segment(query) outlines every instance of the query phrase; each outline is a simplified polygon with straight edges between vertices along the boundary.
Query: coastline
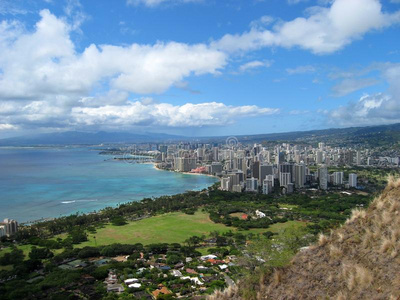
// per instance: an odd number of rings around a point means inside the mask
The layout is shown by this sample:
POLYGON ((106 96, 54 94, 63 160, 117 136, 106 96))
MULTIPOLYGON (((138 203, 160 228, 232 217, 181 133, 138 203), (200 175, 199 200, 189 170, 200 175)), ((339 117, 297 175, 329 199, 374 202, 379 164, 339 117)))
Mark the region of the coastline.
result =
POLYGON ((0 165, 1 170, 0 175, 9 181, 2 180, 0 187, 4 192, 1 203, 8 201, 13 201, 14 205, 8 205, 0 212, 1 218, 11 218, 25 224, 43 222, 56 218, 79 214, 92 214, 108 207, 114 208, 126 203, 140 201, 145 198, 179 194, 186 191, 198 191, 212 186, 217 180, 205 177, 190 178, 166 173, 160 174, 153 169, 163 170, 151 162, 142 162, 153 167, 140 166, 124 167, 123 162, 111 163, 104 162, 110 157, 99 156, 97 151, 85 148, 79 148, 84 151, 73 152, 69 149, 62 149, 62 151, 48 151, 42 148, 34 147, 27 152, 2 148, 1 151, 9 151, 18 162, 22 159, 27 162, 21 166, 34 170, 41 170, 31 173, 27 178, 24 173, 14 168, 4 159, 0 165), (82 193, 74 193, 83 183, 85 187, 82 193), (78 201, 78 200, 94 198, 99 201, 78 201), (45 193, 38 194, 37 189, 45 190, 45 193), (57 184, 52 183, 57 179, 57 184), (42 166, 44 159, 46 163, 42 166))
POLYGON ((211 177, 215 178, 219 180, 220 178, 218 176, 209 174, 197 173, 185 172, 181 172, 173 170, 169 170, 160 168, 157 167, 157 163, 153 162, 142 163, 144 164, 153 164, 153 167, 158 170, 162 171, 166 171, 178 173, 188 175, 205 176, 211 177))

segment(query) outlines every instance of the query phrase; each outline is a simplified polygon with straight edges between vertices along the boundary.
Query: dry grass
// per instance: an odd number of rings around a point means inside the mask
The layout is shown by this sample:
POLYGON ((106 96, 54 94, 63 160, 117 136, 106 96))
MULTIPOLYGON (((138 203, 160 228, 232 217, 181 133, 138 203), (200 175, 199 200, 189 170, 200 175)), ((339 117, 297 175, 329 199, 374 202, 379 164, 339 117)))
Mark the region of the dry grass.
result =
MULTIPOLYGON (((260 280, 257 299, 291 300, 302 299, 334 299, 338 300, 373 299, 395 299, 400 300, 400 245, 400 181, 391 177, 387 186, 380 196, 375 198, 367 210, 354 209, 351 216, 342 227, 338 228, 328 236, 321 234, 316 245, 311 246, 312 251, 298 253, 287 268, 276 270, 270 277, 260 280)), ((222 297, 211 299, 241 299, 218 294, 222 297)))
POLYGON ((318 245, 321 247, 325 246, 329 241, 329 239, 326 235, 322 234, 320 234, 318 240, 318 245))

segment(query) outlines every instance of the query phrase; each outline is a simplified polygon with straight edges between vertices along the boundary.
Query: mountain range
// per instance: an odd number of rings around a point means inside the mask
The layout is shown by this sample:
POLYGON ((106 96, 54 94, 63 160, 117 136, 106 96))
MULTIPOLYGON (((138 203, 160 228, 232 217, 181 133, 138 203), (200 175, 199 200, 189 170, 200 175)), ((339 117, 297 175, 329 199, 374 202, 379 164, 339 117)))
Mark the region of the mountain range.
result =
MULTIPOLYGON (((369 147, 380 146, 387 146, 400 148, 400 123, 395 124, 363 127, 337 128, 319 130, 264 134, 250 135, 237 135, 236 137, 239 142, 248 143, 258 143, 271 141, 315 143, 318 142, 327 142, 333 146, 342 146, 361 145, 369 147)), ((230 137, 226 136, 190 137, 157 133, 108 132, 103 131, 97 132, 93 132, 68 131, 53 133, 41 134, 0 139, 0 146, 17 146, 40 145, 90 145, 124 143, 168 142, 187 141, 196 141, 204 143, 224 143, 230 137)))

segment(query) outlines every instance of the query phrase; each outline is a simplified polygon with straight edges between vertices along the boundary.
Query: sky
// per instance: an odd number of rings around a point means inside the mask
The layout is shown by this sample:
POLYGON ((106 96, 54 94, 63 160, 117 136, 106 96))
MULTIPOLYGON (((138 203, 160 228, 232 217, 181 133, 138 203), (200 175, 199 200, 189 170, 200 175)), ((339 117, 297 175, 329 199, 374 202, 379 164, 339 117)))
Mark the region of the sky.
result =
POLYGON ((253 134, 400 123, 400 0, 112 0, 0 0, 0 138, 31 134, 76 130, 81 131, 127 131, 140 133, 153 132, 196 136, 253 134))

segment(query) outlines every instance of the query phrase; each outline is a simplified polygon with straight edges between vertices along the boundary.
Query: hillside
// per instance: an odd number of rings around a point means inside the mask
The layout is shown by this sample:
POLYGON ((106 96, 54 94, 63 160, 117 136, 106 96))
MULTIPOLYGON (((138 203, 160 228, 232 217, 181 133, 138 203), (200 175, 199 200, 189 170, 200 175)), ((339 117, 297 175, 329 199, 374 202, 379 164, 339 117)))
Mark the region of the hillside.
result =
MULTIPOLYGON (((376 147, 381 147, 391 149, 400 149, 400 123, 396 124, 363 127, 337 128, 319 130, 249 135, 240 135, 236 136, 239 142, 246 143, 289 142, 296 142, 314 144, 321 142, 325 142, 332 146, 362 146, 371 148, 376 147)), ((99 144, 132 143, 167 142, 190 141, 195 141, 203 143, 225 143, 228 137, 227 136, 205 137, 189 137, 159 133, 141 133, 143 134, 128 132, 89 132, 69 131, 63 132, 21 136, 12 138, 0 139, 0 146, 20 146, 43 145, 95 145, 99 144)))
POLYGON ((61 132, 23 136, 4 139, 0 139, 0 146, 18 146, 41 145, 88 145, 122 143, 143 143, 148 142, 171 141, 183 139, 181 138, 183 137, 159 133, 150 133, 140 134, 128 132, 106 132, 102 131, 93 133, 89 132, 69 131, 65 132, 61 132))
MULTIPOLYGON (((400 299, 400 181, 391 179, 380 197, 374 200, 367 210, 355 210, 343 226, 333 231, 327 236, 321 235, 317 244, 304 251, 297 254, 288 267, 273 270, 261 277, 258 286, 257 299, 333 299, 337 300, 352 299, 400 299)), ((242 287, 240 283, 238 287, 229 289, 223 293, 217 293, 208 299, 243 299, 240 292, 242 287)))

